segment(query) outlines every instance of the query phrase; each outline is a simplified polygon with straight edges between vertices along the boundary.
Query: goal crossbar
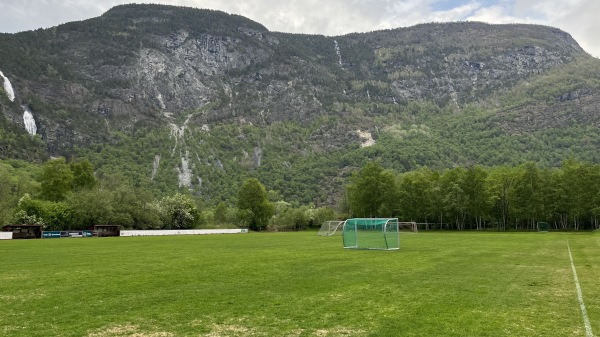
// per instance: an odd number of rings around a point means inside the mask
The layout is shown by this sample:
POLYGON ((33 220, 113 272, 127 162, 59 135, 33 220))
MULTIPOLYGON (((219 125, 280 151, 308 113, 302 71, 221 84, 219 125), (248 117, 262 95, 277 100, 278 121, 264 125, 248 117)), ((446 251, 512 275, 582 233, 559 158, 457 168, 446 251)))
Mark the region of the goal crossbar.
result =
POLYGON ((319 236, 332 236, 340 232, 337 230, 343 228, 345 221, 325 221, 322 225, 318 233, 319 236))
POLYGON ((406 229, 415 233, 418 233, 418 224, 415 222, 398 222, 398 226, 399 230, 406 229))
POLYGON ((346 220, 343 229, 343 240, 344 248, 355 249, 388 250, 398 250, 400 246, 398 220, 397 218, 354 218, 346 220))

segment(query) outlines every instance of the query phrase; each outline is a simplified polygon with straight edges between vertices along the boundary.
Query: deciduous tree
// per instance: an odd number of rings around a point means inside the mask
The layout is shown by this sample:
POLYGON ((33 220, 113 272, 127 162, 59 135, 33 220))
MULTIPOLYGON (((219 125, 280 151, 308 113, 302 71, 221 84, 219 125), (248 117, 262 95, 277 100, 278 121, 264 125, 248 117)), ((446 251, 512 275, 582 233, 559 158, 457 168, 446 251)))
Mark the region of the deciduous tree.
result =
POLYGON ((94 174, 93 165, 86 159, 75 161, 70 163, 70 167, 73 174, 73 189, 76 190, 84 188, 93 188, 97 186, 98 182, 94 174))
POLYGON ((367 217, 392 216, 394 209, 396 209, 398 200, 397 191, 395 184, 395 178, 392 172, 385 171, 378 162, 370 162, 364 166, 360 172, 354 173, 347 188, 348 199, 352 215, 358 217, 367 217))
POLYGON ((238 194, 238 206, 240 218, 247 224, 250 229, 255 230, 261 230, 267 226, 270 218, 274 215, 274 205, 268 200, 268 196, 265 187, 255 178, 250 178, 243 182, 238 194))
POLYGON ((179 193, 177 193, 176 195, 164 197, 160 202, 161 215, 163 222, 163 228, 168 229, 187 229, 194 228, 200 221, 200 213, 197 208, 194 201, 189 196, 179 193))
POLYGON ((40 178, 41 188, 41 192, 40 196, 44 199, 51 201, 63 201, 72 188, 73 178, 73 173, 63 157, 47 161, 43 166, 40 178))

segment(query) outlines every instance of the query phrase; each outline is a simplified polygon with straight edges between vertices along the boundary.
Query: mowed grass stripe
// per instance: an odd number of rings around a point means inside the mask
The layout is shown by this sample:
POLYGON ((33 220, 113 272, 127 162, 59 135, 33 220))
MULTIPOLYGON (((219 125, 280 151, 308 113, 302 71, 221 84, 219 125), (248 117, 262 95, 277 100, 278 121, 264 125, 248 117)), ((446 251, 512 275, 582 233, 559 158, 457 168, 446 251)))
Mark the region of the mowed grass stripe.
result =
POLYGON ((577 300, 573 295, 572 278, 564 243, 567 235, 576 254, 585 254, 579 277, 592 320, 598 312, 597 269, 592 255, 600 253, 599 236, 549 233, 425 233, 401 235, 401 250, 395 251, 343 250, 340 237, 318 237, 315 232, 294 233, 257 233, 234 235, 37 240, 0 242, 0 307, 0 334, 7 336, 370 336, 584 336, 577 300))

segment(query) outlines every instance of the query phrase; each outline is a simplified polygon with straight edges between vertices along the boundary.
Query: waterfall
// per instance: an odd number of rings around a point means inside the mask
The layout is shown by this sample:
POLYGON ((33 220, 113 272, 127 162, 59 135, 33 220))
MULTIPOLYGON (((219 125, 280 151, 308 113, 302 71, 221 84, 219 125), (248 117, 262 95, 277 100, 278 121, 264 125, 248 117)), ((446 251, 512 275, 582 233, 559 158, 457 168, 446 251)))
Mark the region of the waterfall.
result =
POLYGON ((339 59, 339 64, 343 69, 343 65, 341 53, 337 40, 334 40, 334 49, 339 59))
POLYGON ((161 156, 159 155, 155 155, 153 164, 153 168, 151 176, 151 180, 153 180, 156 176, 160 164, 161 156))
POLYGON ((6 92, 10 101, 14 101, 15 97, 14 90, 8 78, 0 71, 0 77, 4 78, 3 79, 3 85, 4 89, 6 92))
MULTIPOLYGON (((31 112, 26 106, 21 106, 24 110, 23 118, 24 122, 25 128, 31 136, 35 135, 37 131, 37 127, 33 116, 31 112)), ((15 95, 14 90, 11 83, 7 77, 0 70, 0 75, 3 79, 3 87, 7 94, 10 101, 14 101, 15 95)))
POLYGON ((37 128, 34 118, 30 110, 25 106, 23 106, 24 111, 23 118, 26 130, 32 136, 36 134, 37 128))
POLYGON ((179 187, 186 187, 190 188, 192 183, 192 171, 189 164, 190 160, 188 151, 186 150, 185 156, 181 156, 181 168, 178 167, 178 173, 179 187))

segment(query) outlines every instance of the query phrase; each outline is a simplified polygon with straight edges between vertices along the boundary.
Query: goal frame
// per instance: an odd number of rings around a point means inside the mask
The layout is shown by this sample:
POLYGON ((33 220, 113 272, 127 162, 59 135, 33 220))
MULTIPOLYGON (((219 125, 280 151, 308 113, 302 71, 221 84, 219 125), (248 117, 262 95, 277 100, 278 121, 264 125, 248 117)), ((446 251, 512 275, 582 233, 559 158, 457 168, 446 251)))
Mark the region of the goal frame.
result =
POLYGON ((333 236, 337 234, 335 233, 341 233, 337 230, 341 227, 343 228, 343 223, 344 225, 345 221, 340 221, 333 220, 329 221, 325 221, 322 225, 318 233, 318 236, 333 236))
POLYGON ((397 218, 355 218, 346 220, 342 232, 344 248, 349 249, 384 250, 399 250, 400 246, 399 227, 399 223, 397 218))
POLYGON ((398 222, 399 231, 403 228, 407 228, 411 231, 415 233, 418 233, 418 224, 415 222, 398 222))

